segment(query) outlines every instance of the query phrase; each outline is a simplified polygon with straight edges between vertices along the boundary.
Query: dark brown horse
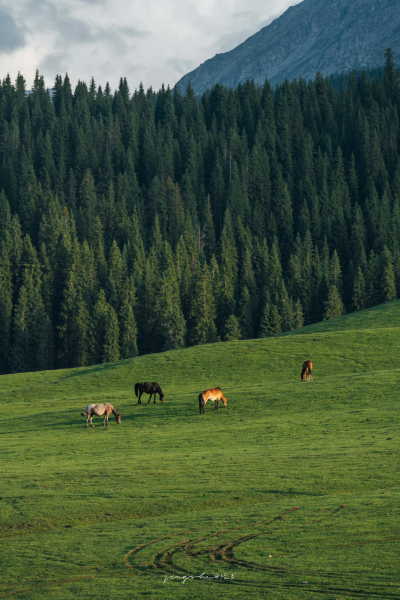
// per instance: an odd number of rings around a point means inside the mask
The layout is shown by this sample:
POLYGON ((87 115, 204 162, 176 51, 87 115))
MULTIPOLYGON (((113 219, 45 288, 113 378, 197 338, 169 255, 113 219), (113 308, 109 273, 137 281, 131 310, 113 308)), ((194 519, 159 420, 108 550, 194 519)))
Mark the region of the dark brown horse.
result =
POLYGON ((200 414, 205 414, 205 406, 208 401, 215 401, 215 410, 219 410, 219 400, 222 400, 225 407, 227 406, 227 399, 224 395, 219 387, 203 391, 199 396, 199 406, 200 414))
POLYGON ((155 382, 151 383, 146 382, 142 383, 135 383, 135 392, 136 398, 139 394, 138 404, 141 404, 141 397, 143 393, 151 394, 148 402, 149 404, 154 393, 154 403, 156 403, 156 395, 159 394, 160 399, 161 403, 164 403, 165 397, 158 383, 155 382))
POLYGON ((108 426, 108 419, 110 414, 113 413, 116 419, 118 425, 121 423, 121 416, 112 405, 108 403, 102 404, 93 404, 86 406, 85 411, 81 413, 82 416, 86 416, 86 427, 88 427, 88 422, 90 418, 91 427, 95 427, 92 422, 93 416, 104 416, 103 426, 106 425, 108 426))
POLYGON ((313 365, 311 361, 310 360, 306 360, 303 364, 301 375, 301 381, 308 381, 313 380, 312 373, 313 365))

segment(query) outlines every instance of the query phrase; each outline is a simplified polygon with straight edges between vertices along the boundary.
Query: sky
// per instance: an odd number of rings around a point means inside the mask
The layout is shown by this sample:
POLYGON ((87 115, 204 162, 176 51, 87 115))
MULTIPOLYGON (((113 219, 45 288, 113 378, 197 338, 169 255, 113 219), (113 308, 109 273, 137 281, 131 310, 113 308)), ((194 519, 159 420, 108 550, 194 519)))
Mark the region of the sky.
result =
POLYGON ((56 75, 68 73, 73 85, 80 79, 89 83, 92 75, 97 85, 104 85, 108 81, 113 89, 117 88, 120 77, 126 77, 132 93, 142 82, 146 89, 151 86, 157 91, 163 84, 173 86, 184 75, 218 53, 229 51, 244 41, 300 0, 0 0, 0 80, 9 73, 13 81, 20 71, 31 88, 36 69, 45 77, 46 85, 52 87, 56 75))

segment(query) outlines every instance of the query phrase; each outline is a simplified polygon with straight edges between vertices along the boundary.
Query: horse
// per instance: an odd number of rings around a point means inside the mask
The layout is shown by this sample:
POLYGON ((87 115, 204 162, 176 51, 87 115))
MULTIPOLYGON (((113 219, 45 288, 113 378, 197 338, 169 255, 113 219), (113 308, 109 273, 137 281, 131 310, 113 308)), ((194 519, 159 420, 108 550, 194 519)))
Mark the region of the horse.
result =
POLYGON ((311 361, 310 360, 306 360, 303 364, 301 375, 301 381, 308 381, 313 380, 312 373, 313 365, 311 361))
POLYGON ((86 416, 86 429, 88 426, 88 421, 90 417, 91 428, 96 426, 92 422, 93 415, 100 416, 104 416, 103 426, 108 425, 108 418, 111 413, 113 413, 116 419, 118 425, 121 423, 121 416, 112 405, 108 403, 102 404, 91 404, 85 407, 85 411, 81 413, 82 416, 86 416))
POLYGON ((219 400, 222 400, 225 407, 227 406, 227 399, 224 395, 219 387, 203 391, 199 396, 199 408, 200 414, 205 414, 205 406, 208 401, 212 401, 215 402, 215 410, 219 410, 219 400))
POLYGON ((142 404, 141 401, 141 397, 143 393, 151 394, 148 402, 149 404, 154 393, 154 399, 153 403, 156 403, 156 395, 159 394, 160 399, 161 403, 164 403, 165 397, 158 383, 155 382, 151 383, 146 382, 142 383, 135 383, 135 392, 136 398, 139 394, 138 404, 142 404))

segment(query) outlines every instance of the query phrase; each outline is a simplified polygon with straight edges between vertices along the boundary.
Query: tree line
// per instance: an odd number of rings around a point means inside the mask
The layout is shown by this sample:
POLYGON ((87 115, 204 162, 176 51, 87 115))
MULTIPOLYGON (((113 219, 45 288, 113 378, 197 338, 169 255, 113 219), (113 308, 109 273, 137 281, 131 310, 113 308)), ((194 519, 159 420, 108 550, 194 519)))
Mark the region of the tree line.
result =
POLYGON ((189 85, 185 94, 163 87, 156 93, 141 86, 131 95, 126 79, 121 79, 117 91, 79 82, 73 92, 68 75, 56 77, 52 99, 39 72, 28 96, 22 74, 14 84, 7 75, 0 86, 0 373, 92 365, 196 344, 269 336, 396 299, 400 292, 400 173, 399 82, 391 51, 387 50, 383 76, 373 79, 366 73, 352 73, 336 92, 331 81, 318 74, 314 81, 287 81, 273 90, 267 80, 262 87, 249 81, 233 90, 217 85, 198 99, 189 85))

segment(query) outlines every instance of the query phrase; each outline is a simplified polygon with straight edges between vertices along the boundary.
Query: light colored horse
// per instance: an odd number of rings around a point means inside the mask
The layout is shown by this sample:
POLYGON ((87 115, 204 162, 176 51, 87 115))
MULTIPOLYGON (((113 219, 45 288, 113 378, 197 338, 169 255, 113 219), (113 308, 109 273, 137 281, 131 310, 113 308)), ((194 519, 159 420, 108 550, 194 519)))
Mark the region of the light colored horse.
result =
POLYGON ((81 413, 82 416, 86 416, 86 427, 88 427, 88 422, 90 417, 91 428, 96 426, 92 422, 93 416, 104 416, 103 426, 108 425, 108 418, 111 413, 113 413, 116 419, 118 425, 121 423, 121 416, 115 409, 112 405, 108 403, 102 404, 91 404, 85 407, 85 411, 81 413))
POLYGON ((219 410, 219 400, 222 400, 225 407, 227 406, 227 399, 224 395, 219 387, 203 391, 199 396, 199 406, 200 414, 205 414, 205 406, 208 401, 212 401, 215 402, 215 410, 219 410))

